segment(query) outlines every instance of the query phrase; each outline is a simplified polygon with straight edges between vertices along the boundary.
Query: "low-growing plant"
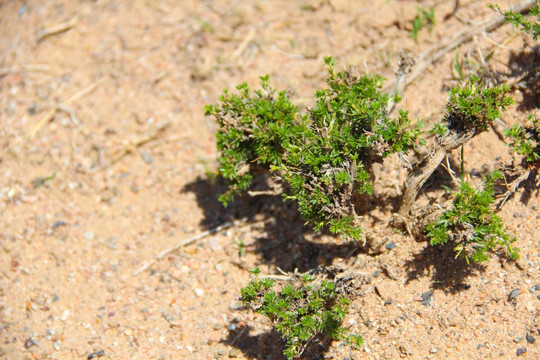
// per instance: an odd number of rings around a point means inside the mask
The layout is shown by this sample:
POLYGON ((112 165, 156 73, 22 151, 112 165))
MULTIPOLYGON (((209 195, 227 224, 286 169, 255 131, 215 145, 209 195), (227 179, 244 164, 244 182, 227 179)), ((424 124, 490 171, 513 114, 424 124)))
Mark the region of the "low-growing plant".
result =
POLYGON ((540 38, 540 6, 539 8, 540 0, 532 0, 537 4, 534 6, 532 6, 527 15, 525 15, 512 11, 502 11, 498 4, 493 4, 487 5, 496 10, 504 16, 507 23, 512 23, 516 27, 529 34, 536 40, 540 38), (536 20, 533 18, 536 17, 536 20))
POLYGON ((487 253, 501 247, 505 248, 509 256, 513 259, 518 259, 518 249, 511 245, 516 239, 506 231, 500 217, 495 214, 492 208, 494 201, 494 194, 493 187, 496 181, 502 178, 502 174, 498 171, 494 171, 483 181, 483 189, 476 190, 467 182, 462 183, 460 189, 455 195, 452 208, 446 211, 435 221, 428 224, 426 228, 427 236, 430 240, 431 245, 439 245, 451 242, 454 246, 456 257, 464 258, 468 264, 471 259, 475 262, 483 262, 488 260, 487 253))
POLYGON ((324 59, 329 71, 328 88, 316 91, 317 104, 305 114, 301 114, 284 92, 277 93, 268 86, 268 76, 261 78, 262 89, 252 93, 246 84, 239 85, 240 95, 231 95, 225 90, 219 105, 208 106, 206 113, 215 116, 218 123, 218 148, 221 152, 219 173, 229 181, 229 190, 219 198, 226 205, 237 192, 248 189, 257 172, 272 172, 276 181, 287 186, 291 192, 284 195, 286 200, 296 200, 301 215, 317 230, 326 226, 334 233, 358 240, 362 236, 356 209, 358 196, 364 194, 370 195, 372 191, 372 165, 395 153, 405 154, 419 141, 420 129, 412 126, 407 112, 401 110, 396 119, 388 116, 388 103, 397 99, 381 92, 383 78, 377 75, 358 75, 353 70, 341 72, 334 71, 335 59, 329 57, 324 59))
POLYGON ((488 88, 483 87, 478 84, 478 78, 473 77, 467 84, 453 88, 450 92, 446 107, 446 111, 441 124, 437 126, 436 131, 437 135, 434 148, 413 170, 404 186, 404 192, 399 212, 401 217, 405 219, 409 218, 411 209, 418 193, 423 185, 447 155, 451 151, 460 147, 477 135, 488 130, 493 123, 513 102, 512 98, 506 95, 510 88, 504 85, 488 88))
POLYGON ((417 8, 417 13, 413 21, 412 28, 410 32, 410 36, 415 42, 419 42, 417 41, 419 31, 427 26, 431 32, 435 24, 435 11, 433 6, 430 6, 428 10, 418 7, 417 8))
POLYGON ((284 285, 278 291, 274 290, 276 283, 273 279, 266 277, 259 278, 260 269, 256 268, 252 272, 255 276, 246 287, 241 289, 241 299, 245 306, 250 306, 257 312, 266 316, 272 321, 274 328, 282 337, 285 341, 284 354, 289 360, 300 357, 308 345, 315 340, 321 340, 325 337, 331 340, 342 340, 354 346, 359 346, 363 343, 361 336, 351 334, 342 324, 348 310, 349 300, 336 292, 336 284, 327 280, 318 281, 311 275, 300 276, 297 282, 284 285))
POLYGON ((287 148, 293 138, 301 135, 305 129, 305 116, 300 115, 297 108, 290 100, 285 91, 277 92, 269 86, 269 76, 260 77, 261 89, 252 92, 246 82, 236 87, 240 94, 231 94, 226 89, 221 96, 219 105, 207 105, 205 114, 214 116, 218 124, 217 145, 220 152, 220 163, 219 174, 228 181, 229 190, 220 196, 220 201, 225 205, 232 201, 235 195, 249 188, 256 174, 269 171, 271 165, 281 165, 287 148))
POLYGON ((506 130, 505 134, 511 141, 510 145, 514 152, 525 157, 525 162, 529 165, 540 165, 540 120, 534 114, 529 114, 527 118, 527 124, 524 126, 517 124, 513 125, 510 129, 506 130))

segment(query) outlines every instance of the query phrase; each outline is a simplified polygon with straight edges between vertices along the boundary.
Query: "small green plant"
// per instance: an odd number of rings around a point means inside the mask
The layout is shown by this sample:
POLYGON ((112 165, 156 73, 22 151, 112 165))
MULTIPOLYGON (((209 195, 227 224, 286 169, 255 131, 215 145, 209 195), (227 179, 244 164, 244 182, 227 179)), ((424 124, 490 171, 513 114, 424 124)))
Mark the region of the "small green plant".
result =
POLYGON ((220 97, 221 105, 207 105, 205 114, 214 116, 218 124, 217 142, 218 150, 221 152, 219 174, 228 181, 229 190, 220 196, 220 201, 225 205, 232 201, 235 195, 249 188, 256 174, 269 171, 271 165, 281 165, 286 148, 293 137, 298 136, 304 129, 304 117, 299 115, 297 107, 292 104, 285 91, 277 92, 268 86, 269 76, 260 77, 262 89, 252 92, 246 82, 238 86, 239 94, 230 94, 226 89, 220 97))
POLYGON ((250 186, 257 172, 271 172, 277 182, 284 183, 290 190, 284 199, 297 201, 302 217, 316 229, 327 227, 334 233, 358 240, 361 236, 354 198, 362 194, 370 195, 372 190, 372 165, 395 153, 405 154, 419 141, 420 129, 412 127, 407 111, 400 111, 396 119, 388 116, 388 103, 397 99, 381 92, 383 78, 377 75, 359 76, 352 71, 338 72, 334 71, 335 59, 328 57, 324 59, 329 71, 328 88, 316 91, 317 105, 305 114, 300 114, 284 92, 277 93, 268 86, 268 76, 261 78, 262 89, 252 93, 246 84, 238 85, 239 95, 230 95, 226 90, 220 99, 222 104, 207 106, 206 113, 215 117, 220 128, 217 135, 220 158, 220 174, 229 181, 229 190, 219 198, 225 205, 236 194, 250 186))
POLYGON ((525 157, 525 161, 529 164, 540 164, 540 119, 530 113, 527 119, 527 124, 524 126, 516 124, 505 132, 506 137, 511 139, 510 147, 517 153, 525 157))
POLYGON ((525 32, 532 36, 536 40, 540 38, 540 13, 539 0, 533 0, 537 5, 533 6, 529 11, 528 15, 525 15, 511 11, 505 11, 503 12, 497 4, 488 4, 489 7, 496 10, 503 15, 504 15, 506 23, 512 23, 516 27, 521 29, 521 31, 525 32), (531 20, 532 17, 537 17, 536 20, 531 20))
POLYGON ((502 174, 496 170, 484 180, 482 191, 475 189, 467 182, 463 182, 459 191, 455 195, 452 208, 444 212, 439 219, 427 225, 426 229, 431 245, 438 245, 453 242, 456 257, 465 258, 468 264, 471 258, 474 262, 482 262, 488 260, 487 252, 503 246, 512 260, 518 258, 518 249, 511 245, 516 239, 507 232, 503 225, 500 217, 495 214, 492 208, 494 191, 493 187, 496 181, 502 178, 502 174))
POLYGON ((410 211, 416 199, 418 193, 423 185, 447 155, 451 151, 460 147, 477 135, 488 130, 493 122, 513 103, 513 99, 505 94, 510 90, 507 86, 503 85, 495 87, 486 88, 478 84, 479 78, 473 77, 464 86, 457 86, 450 91, 446 107, 446 111, 441 124, 433 129, 438 135, 435 141, 435 147, 418 165, 410 175, 404 187, 404 193, 399 212, 401 217, 405 219, 410 218, 410 211))
POLYGON ((341 325, 348 311, 349 300, 336 292, 335 283, 326 280, 316 281, 314 277, 309 275, 303 275, 296 284, 290 283, 281 287, 278 291, 272 290, 276 285, 273 279, 264 277, 259 278, 260 269, 256 268, 252 272, 255 276, 246 287, 241 289, 241 299, 244 305, 252 307, 255 311, 268 317, 274 325, 274 329, 281 335, 285 342, 284 354, 289 360, 300 357, 309 343, 315 340, 324 337, 334 340, 341 340, 358 347, 362 344, 362 337, 350 334, 348 330, 341 325))
POLYGON ((412 28, 410 32, 410 36, 415 42, 419 42, 417 41, 419 31, 427 26, 429 27, 430 33, 435 25, 435 14, 434 7, 430 5, 429 10, 417 7, 417 13, 413 21, 412 28))

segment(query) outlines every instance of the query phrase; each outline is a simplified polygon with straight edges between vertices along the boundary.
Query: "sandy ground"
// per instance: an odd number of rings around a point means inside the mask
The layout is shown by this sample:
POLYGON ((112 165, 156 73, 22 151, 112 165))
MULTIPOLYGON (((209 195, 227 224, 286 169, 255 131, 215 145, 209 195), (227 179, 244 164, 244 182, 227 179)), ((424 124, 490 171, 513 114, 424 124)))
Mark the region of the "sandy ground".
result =
MULTIPOLYGON (((538 192, 528 182, 498 213, 518 240, 522 258, 515 264, 495 255, 485 266, 472 267, 454 259, 450 249, 432 248, 386 225, 391 215, 390 200, 376 203, 365 216, 365 231, 396 246, 377 255, 325 234, 314 234, 306 228, 292 205, 273 198, 242 199, 226 210, 215 199, 224 187, 206 176, 217 168, 214 122, 204 116, 204 104, 215 103, 221 91, 246 81, 255 86, 260 75, 270 74, 273 87, 289 90, 299 106, 311 104, 314 90, 324 85, 323 56, 334 55, 342 68, 349 64, 392 79, 398 53, 405 51, 416 56, 473 23, 496 15, 481 1, 463 1, 453 14, 454 1, 188 1, 55 1, 0 1, 0 359, 282 359, 279 339, 265 319, 241 307, 238 289, 247 284, 250 269, 257 265, 266 273, 277 273, 277 269, 306 271, 318 265, 338 265, 368 274, 365 295, 355 300, 345 324, 365 338, 365 346, 357 351, 337 344, 329 349, 315 346, 306 359, 540 359, 540 204, 538 192), (421 29, 417 44, 408 36, 417 7, 435 6, 437 23, 431 32, 421 29), (175 244, 230 220, 234 225, 167 254, 135 277, 135 271, 175 244), (67 22, 65 31, 47 35, 47 31, 67 22)), ((431 125, 440 118, 448 88, 456 84, 452 50, 408 87, 399 106, 431 125)), ((496 51, 489 65, 497 69, 517 68, 533 55, 522 50, 533 42, 507 25, 459 47, 459 54, 472 57, 496 51)), ((465 147, 467 172, 473 181, 497 163, 512 161, 507 148, 492 131, 477 137, 465 147)), ((396 198, 405 172, 394 158, 378 170, 376 189, 381 198, 396 198)), ((512 92, 518 103, 501 119, 510 125, 539 107, 538 95, 524 89, 512 92)), ((437 195, 446 174, 443 169, 426 188, 421 201, 437 195)), ((458 154, 451 161, 459 168, 458 154)))

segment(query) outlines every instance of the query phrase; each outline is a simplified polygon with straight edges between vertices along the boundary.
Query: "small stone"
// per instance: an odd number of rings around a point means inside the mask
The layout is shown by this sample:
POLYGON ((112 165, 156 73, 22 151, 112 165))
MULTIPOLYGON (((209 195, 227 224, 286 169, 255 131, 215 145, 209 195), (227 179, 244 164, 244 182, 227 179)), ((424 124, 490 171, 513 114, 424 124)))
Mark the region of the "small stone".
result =
POLYGON ((432 348, 428 351, 432 354, 434 354, 438 352, 439 351, 435 348, 432 348))
POLYGON ((431 305, 431 303, 433 296, 434 293, 432 289, 421 294, 421 303, 426 307, 431 305))
POLYGON ((60 319, 60 320, 66 322, 70 315, 70 311, 68 310, 64 310, 64 311, 61 316, 60 319))
POLYGON ((84 235, 84 238, 89 241, 95 240, 94 239, 94 232, 90 230, 91 231, 87 231, 84 235))
MULTIPOLYGON (((32 103, 27 107, 27 111, 29 115, 35 115, 37 112, 37 105, 36 103, 32 103)), ((21 7, 22 10, 24 8, 26 11, 26 7, 21 7)), ((20 10, 19 13, 20 14, 21 14, 20 10)))
POLYGON ((385 245, 386 249, 391 250, 396 247, 395 243, 391 241, 389 242, 385 245))
POLYGON ((66 224, 66 222, 61 220, 56 222, 55 222, 52 227, 53 230, 57 229, 58 227, 65 226, 66 224))
POLYGON ((536 291, 540 290, 540 284, 535 284, 537 285, 532 286, 529 291, 532 293, 536 292, 536 291))
POLYGON ((60 340, 56 340, 53 344, 54 349, 57 351, 61 350, 60 349, 61 342, 60 340))
POLYGON ((527 353, 527 349, 524 347, 520 347, 522 348, 518 348, 516 352, 517 356, 519 356, 523 355, 527 353))
POLYGON ((204 290, 200 289, 201 288, 196 288, 195 290, 195 294, 200 297, 202 297, 204 294, 204 290))
POLYGON ((526 334, 526 338, 527 342, 531 344, 535 343, 536 339, 532 336, 530 332, 527 332, 526 334))
POLYGON ((153 162, 153 158, 151 154, 147 151, 146 150, 142 150, 141 152, 141 156, 144 162, 148 164, 152 164, 153 162))
POLYGON ((521 289, 520 288, 516 288, 511 291, 508 296, 508 300, 511 300, 515 298, 522 293, 521 289))
POLYGON ((517 336, 513 339, 515 343, 519 343, 524 339, 521 337, 517 336))
POLYGON ((25 349, 27 349, 31 348, 31 347, 36 345, 36 344, 32 338, 29 338, 25 340, 24 345, 25 349))
POLYGON ((384 305, 389 305, 393 303, 393 300, 391 298, 387 298, 389 299, 385 300, 384 305))
POLYGON ((52 300, 53 302, 57 302, 59 300, 59 296, 57 294, 53 294, 52 296, 52 300))
POLYGON ((376 278, 380 275, 380 270, 375 270, 372 275, 375 279, 376 278))
POLYGON ((118 242, 116 238, 114 237, 110 237, 106 242, 107 247, 112 250, 116 250, 118 247, 118 242))
POLYGON ((237 358, 240 354, 240 350, 236 348, 231 348, 233 349, 230 349, 228 354, 229 358, 237 358))

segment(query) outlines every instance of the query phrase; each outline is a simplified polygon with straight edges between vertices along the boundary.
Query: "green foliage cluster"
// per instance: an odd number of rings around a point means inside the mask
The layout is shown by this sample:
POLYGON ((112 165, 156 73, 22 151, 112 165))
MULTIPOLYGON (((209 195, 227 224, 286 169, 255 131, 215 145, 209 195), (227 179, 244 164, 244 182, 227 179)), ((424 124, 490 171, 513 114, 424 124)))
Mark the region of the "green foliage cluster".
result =
POLYGON ((474 262, 488 261, 487 252, 503 246, 512 259, 518 259, 518 249, 511 246, 516 239, 506 232, 500 217, 496 215, 491 207, 494 201, 494 194, 493 187, 497 179, 502 178, 502 174, 494 170, 484 181, 482 190, 474 189, 468 182, 463 182, 459 191, 455 195, 452 208, 444 212, 439 219, 431 223, 426 227, 427 235, 432 245, 446 244, 450 240, 454 245, 454 249, 457 257, 465 258, 468 263, 471 258, 474 262))
POLYGON ((505 111, 507 107, 513 103, 513 99, 505 94, 509 91, 509 86, 503 85, 495 87, 485 88, 478 85, 479 78, 474 77, 464 86, 459 86, 455 87, 450 91, 444 122, 447 123, 448 129, 458 132, 474 131, 475 135, 487 131, 492 123, 501 116, 501 112, 505 111))
POLYGON ((537 5, 533 6, 529 11, 528 15, 525 15, 511 11, 501 11, 500 7, 496 4, 492 4, 488 5, 490 7, 500 12, 505 18, 506 23, 512 23, 516 27, 520 28, 520 30, 529 34, 536 40, 540 38, 540 13, 539 0, 534 0, 537 5), (536 21, 530 19, 530 17, 537 17, 536 21))
MULTIPOLYGON (((284 354, 289 360, 300 356, 311 341, 320 336, 325 336, 333 340, 343 340, 354 346, 360 346, 363 339, 359 336, 349 334, 347 329, 341 325, 348 311, 349 300, 337 293, 335 283, 325 280, 317 283, 312 276, 304 275, 296 286, 292 284, 285 285, 277 292, 273 290, 275 283, 273 279, 256 277, 245 287, 241 289, 241 299, 245 305, 252 306, 257 312, 266 316, 273 322, 275 330, 280 334, 286 342, 284 354)), ((252 272, 256 275, 260 274, 260 269, 256 268, 252 272)))
POLYGON ((271 165, 280 165, 283 159, 284 154, 292 138, 302 136, 304 117, 298 114, 298 109, 290 100, 285 91, 277 92, 268 85, 269 77, 260 77, 261 83, 261 89, 252 92, 246 82, 236 87, 240 94, 231 94, 225 89, 220 98, 221 105, 206 105, 206 114, 214 116, 219 127, 217 135, 217 146, 221 154, 219 173, 229 182, 229 190, 219 198, 225 206, 241 191, 248 189, 257 173, 269 171, 271 165))
POLYGON ((512 139, 511 148, 517 153, 524 156, 527 163, 532 164, 540 165, 540 119, 530 113, 527 120, 527 125, 524 126, 516 124, 506 131, 505 134, 507 137, 512 139))
POLYGON ((413 21, 412 28, 410 32, 410 37, 416 42, 418 42, 417 38, 420 30, 427 26, 431 32, 435 24, 435 11, 433 6, 430 6, 428 10, 418 7, 417 8, 417 13, 413 21))
POLYGON ((229 180, 230 190, 220 198, 226 204, 234 194, 249 187, 257 170, 272 171, 278 180, 288 185, 290 192, 284 198, 297 201, 301 215, 317 229, 326 226, 334 233, 353 239, 360 239, 361 230, 357 223, 353 197, 359 194, 371 194, 372 184, 371 166, 394 153, 406 153, 418 140, 420 129, 410 127, 411 123, 407 112, 400 111, 397 118, 389 118, 387 108, 390 97, 381 92, 383 77, 369 75, 359 76, 351 71, 334 72, 335 59, 329 57, 325 59, 329 71, 328 88, 316 92, 317 104, 304 115, 299 114, 284 92, 277 93, 268 87, 268 77, 262 78, 262 90, 257 90, 252 94, 246 84, 239 85, 240 95, 230 95, 227 91, 220 97, 221 105, 207 107, 207 114, 214 115, 219 125, 218 138, 218 147, 221 152, 219 173, 229 180))

